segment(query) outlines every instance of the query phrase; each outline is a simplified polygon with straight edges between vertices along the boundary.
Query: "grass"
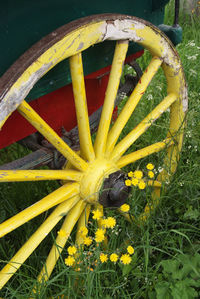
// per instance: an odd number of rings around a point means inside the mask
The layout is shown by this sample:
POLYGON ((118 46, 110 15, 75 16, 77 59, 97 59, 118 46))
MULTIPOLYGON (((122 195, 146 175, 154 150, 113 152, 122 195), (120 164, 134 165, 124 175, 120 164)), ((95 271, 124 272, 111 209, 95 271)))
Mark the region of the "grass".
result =
MULTIPOLYGON (((106 214, 116 218, 117 226, 110 231, 109 248, 105 250, 101 247, 91 247, 89 251, 81 252, 82 263, 80 272, 65 266, 64 259, 67 255, 67 249, 65 249, 49 281, 45 284, 35 286, 41 291, 34 294, 30 293, 36 283, 35 278, 43 263, 56 234, 57 228, 51 233, 13 277, 0 294, 4 298, 62 298, 112 298, 196 298, 200 298, 200 206, 200 155, 199 151, 200 145, 200 78, 199 74, 200 56, 200 24, 194 15, 186 15, 182 13, 180 17, 180 24, 183 28, 183 42, 177 46, 185 72, 188 85, 189 99, 189 109, 187 115, 187 125, 181 157, 176 174, 166 192, 162 195, 161 202, 156 211, 143 226, 139 227, 132 223, 127 223, 124 218, 119 215, 113 210, 106 210, 106 214), (116 252, 120 254, 126 252, 127 242, 134 246, 135 252, 131 264, 125 266, 119 263, 94 264, 101 251, 116 252), (88 255, 90 250, 93 255, 88 255)), ((57 187, 57 183, 38 182, 37 184, 31 183, 2 184, 0 191, 0 222, 43 197, 57 187)), ((0 255, 1 267, 8 260, 47 216, 47 212, 33 220, 2 239, 0 245, 0 255)), ((164 77, 161 71, 147 91, 146 97, 147 109, 152 109, 152 101, 148 101, 153 94, 155 100, 161 96, 159 88, 164 86, 164 77)), ((130 201, 133 214, 137 214, 142 207, 142 202, 150 196, 150 191, 138 192, 133 189, 130 201)), ((149 145, 156 132, 163 132, 163 120, 165 128, 165 117, 149 131, 134 146, 135 150, 141 143, 149 145)), ((13 145, 8 149, 1 150, 1 159, 3 164, 21 154, 22 148, 17 145, 13 145)), ((162 156, 158 158, 152 156, 143 163, 138 163, 138 167, 144 169, 146 163, 152 161, 158 169, 162 156)), ((172 12, 172 2, 166 7, 166 23, 171 24, 173 19, 172 12)), ((140 61, 141 66, 146 65, 149 55, 145 54, 140 61)), ((131 119, 126 129, 127 131, 138 119, 131 119)), ((95 232, 96 226, 95 222, 90 225, 91 235, 95 232)), ((68 245, 73 244, 75 232, 73 232, 68 245)), ((143 111, 142 102, 138 109, 143 111)))

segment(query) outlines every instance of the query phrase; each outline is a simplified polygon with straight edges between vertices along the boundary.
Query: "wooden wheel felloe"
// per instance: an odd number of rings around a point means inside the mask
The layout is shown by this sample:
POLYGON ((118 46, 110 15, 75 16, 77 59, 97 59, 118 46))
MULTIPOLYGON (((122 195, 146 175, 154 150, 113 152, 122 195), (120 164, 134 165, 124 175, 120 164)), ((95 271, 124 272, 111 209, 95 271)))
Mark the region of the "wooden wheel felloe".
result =
MULTIPOLYGON (((0 272, 0 287, 2 287, 26 260, 47 235, 64 216, 65 218, 61 229, 66 232, 66 237, 62 238, 58 235, 38 279, 48 279, 65 244, 70 233, 77 222, 79 227, 88 220, 91 206, 99 205, 99 192, 105 180, 115 173, 119 172, 122 168, 150 155, 165 149, 166 153, 163 163, 163 170, 152 184, 154 185, 153 198, 159 198, 160 187, 163 182, 168 181, 176 169, 182 144, 185 113, 187 109, 187 90, 182 67, 177 52, 169 41, 157 28, 142 20, 133 17, 120 15, 97 15, 74 22, 59 29, 42 40, 23 56, 3 77, 1 82, 0 105, 0 128, 15 109, 30 123, 69 161, 65 169, 59 170, 0 170, 0 182, 51 180, 60 180, 65 181, 61 187, 29 207, 0 224, 0 236, 2 237, 49 209, 55 207, 53 211, 38 229, 0 272), (29 105, 24 99, 37 81, 46 73, 62 60, 69 58, 80 143, 80 154, 72 150, 29 105), (82 52, 91 46, 107 40, 116 40, 116 46, 104 102, 101 117, 94 144, 91 137, 87 105, 82 58, 82 52), (148 49, 153 58, 112 126, 111 125, 113 110, 129 42, 135 42, 148 49), (137 106, 152 79, 161 66, 167 79, 167 95, 123 138, 118 142, 120 135, 137 106), (127 152, 133 143, 170 107, 170 116, 168 132, 164 139, 127 154, 127 152), (19 71, 13 73, 14 69, 19 71)), ((77 242, 80 243, 80 236, 77 232, 77 242)))

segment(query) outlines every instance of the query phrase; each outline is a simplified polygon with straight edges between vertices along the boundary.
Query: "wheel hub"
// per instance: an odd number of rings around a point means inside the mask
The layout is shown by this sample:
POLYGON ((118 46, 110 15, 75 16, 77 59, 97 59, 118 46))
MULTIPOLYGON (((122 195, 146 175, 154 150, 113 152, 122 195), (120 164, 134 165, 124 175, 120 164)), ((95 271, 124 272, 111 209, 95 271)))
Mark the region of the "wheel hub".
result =
POLYGON ((130 191, 130 187, 126 186, 125 183, 125 175, 122 171, 118 171, 109 175, 109 177, 104 180, 103 186, 103 190, 99 197, 99 202, 105 207, 119 207, 123 204, 124 204, 128 196, 130 191))
POLYGON ((89 164, 89 166, 85 172, 81 181, 80 186, 80 192, 81 198, 89 203, 97 203, 99 198, 99 194, 105 178, 108 178, 109 175, 114 172, 118 171, 118 168, 112 163, 105 159, 97 159, 95 160, 89 164))
POLYGON ((129 194, 130 188, 125 185, 124 180, 125 182, 125 177, 124 173, 117 168, 114 164, 105 159, 98 159, 90 163, 88 168, 82 178, 80 186, 80 190, 81 198, 89 203, 93 203, 94 204, 98 202, 105 207, 118 207, 122 205, 126 200, 129 194))

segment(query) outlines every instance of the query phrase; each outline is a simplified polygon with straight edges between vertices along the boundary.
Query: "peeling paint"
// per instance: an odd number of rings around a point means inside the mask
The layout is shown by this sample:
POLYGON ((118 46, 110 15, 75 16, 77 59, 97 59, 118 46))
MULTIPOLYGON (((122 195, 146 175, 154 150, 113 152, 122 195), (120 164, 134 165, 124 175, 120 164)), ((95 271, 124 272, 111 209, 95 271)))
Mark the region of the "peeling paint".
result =
POLYGON ((161 38, 160 43, 161 44, 163 49, 162 58, 165 64, 173 68, 174 69, 176 74, 175 75, 178 73, 181 67, 180 63, 178 63, 176 55, 172 51, 172 50, 169 43, 163 38, 161 38), (172 52, 173 54, 172 56, 172 52))
POLYGON ((133 26, 133 21, 124 19, 126 20, 116 20, 112 22, 109 22, 107 23, 106 32, 104 36, 103 40, 118 40, 125 39, 132 40, 136 42, 142 41, 142 38, 137 36, 135 28, 133 26))
POLYGON ((11 94, 7 99, 6 97, 6 102, 3 98, 0 104, 0 112, 1 110, 0 117, 0 122, 2 121, 11 113, 16 109, 28 94, 35 84, 48 70, 51 67, 52 63, 48 63, 50 64, 44 64, 39 70, 34 73, 31 74, 27 81, 22 84, 20 88, 20 89, 15 88, 11 93, 11 94))
POLYGON ((84 45, 83 41, 82 43, 81 41, 76 51, 78 51, 82 49, 84 45))
POLYGON ((188 91, 186 86, 184 86, 183 91, 183 99, 182 100, 183 110, 184 114, 188 109, 188 91))

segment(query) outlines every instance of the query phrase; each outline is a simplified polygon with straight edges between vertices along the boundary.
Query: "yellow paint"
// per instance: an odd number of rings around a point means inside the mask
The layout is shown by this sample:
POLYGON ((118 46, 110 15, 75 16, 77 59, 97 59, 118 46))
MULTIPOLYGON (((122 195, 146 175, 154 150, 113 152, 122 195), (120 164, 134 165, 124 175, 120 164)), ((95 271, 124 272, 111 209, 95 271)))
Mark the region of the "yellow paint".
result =
POLYGON ((176 94, 171 93, 163 99, 163 101, 154 108, 152 112, 150 112, 144 120, 140 122, 140 124, 135 127, 126 137, 118 143, 111 154, 111 159, 116 160, 118 160, 129 147, 147 130, 156 119, 162 115, 162 113, 166 111, 172 104, 177 98, 176 94))
POLYGON ((63 216, 69 212, 69 211, 77 202, 80 199, 79 196, 76 196, 71 198, 60 204, 59 205, 43 223, 37 230, 26 242, 13 257, 5 267, 1 270, 0 275, 0 290, 5 284, 20 267, 32 253, 42 241, 49 233, 62 218, 63 216), (65 214, 62 212, 65 211, 65 214))
POLYGON ((156 73, 158 69, 162 63, 162 60, 157 57, 154 57, 146 70, 143 74, 139 82, 133 91, 127 102, 120 113, 120 114, 110 131, 108 136, 107 147, 106 151, 108 156, 110 152, 111 153, 119 137, 119 136, 136 107, 143 95, 152 79, 156 73))
POLYGON ((72 80, 73 90, 77 119, 79 134, 80 147, 81 151, 81 156, 83 156, 84 157, 86 161, 90 161, 94 160, 95 156, 91 138, 89 120, 87 107, 86 96, 84 78, 82 60, 81 52, 71 57, 69 61, 70 61, 70 68, 72 80))
MULTIPOLYGON (((173 46, 167 41, 157 29, 149 27, 135 19, 133 23, 129 20, 129 28, 123 31, 124 21, 117 21, 121 24, 117 27, 114 22, 110 23, 104 21, 92 22, 68 33, 58 42, 45 52, 34 62, 28 68, 6 93, 3 101, 12 106, 11 99, 15 99, 16 95, 21 95, 21 90, 28 90, 32 87, 32 83, 37 81, 39 72, 43 75, 61 61, 71 56, 70 63, 79 131, 81 150, 80 155, 72 150, 40 117, 25 101, 15 104, 21 114, 68 160, 66 169, 57 171, 44 170, 28 171, 0 171, 0 181, 18 181, 52 179, 63 180, 64 185, 30 207, 0 224, 0 236, 4 235, 52 207, 59 204, 55 210, 16 254, 0 273, 0 289, 12 275, 29 256, 62 217, 67 215, 62 227, 68 237, 79 218, 78 227, 87 222, 90 211, 90 204, 98 205, 98 195, 104 180, 110 174, 129 164, 167 147, 167 153, 164 163, 165 168, 156 179, 148 182, 153 188, 151 208, 148 204, 139 219, 145 220, 151 210, 156 207, 159 201, 161 186, 164 182, 168 181, 176 169, 182 144, 186 103, 186 97, 185 80, 180 61, 173 46), (81 52, 92 45, 110 37, 134 40, 149 50, 153 57, 152 61, 128 101, 110 132, 109 131, 113 109, 124 61, 128 46, 127 41, 117 43, 101 118, 94 149, 91 141, 81 57, 81 52), (119 135, 161 63, 167 80, 168 88, 168 95, 144 120, 116 145, 119 135), (122 156, 129 147, 169 106, 170 108, 170 117, 169 132, 165 139, 128 155, 122 156), (108 33, 108 26, 112 26, 113 32, 108 33), (66 180, 78 181, 74 183, 66 183, 66 180), (20 263, 14 270, 14 263, 20 263), (126 33, 130 31, 130 36, 126 33)), ((58 236, 54 245, 40 274, 38 279, 48 279, 67 240, 58 236)), ((133 221, 135 217, 124 215, 129 221, 133 221)), ((0 124, 0 129, 8 117, 7 114, 0 124)), ((77 233, 77 243, 81 244, 81 238, 77 233)))
POLYGON ((108 177, 109 175, 110 174, 118 170, 119 170, 113 162, 102 158, 100 158, 91 163, 90 163, 88 168, 83 177, 80 183, 80 192, 81 198, 85 201, 89 203, 93 203, 93 204, 98 202, 99 192, 102 185, 104 179, 108 177))
POLYGON ((123 66, 127 51, 128 47, 128 42, 125 41, 121 42, 117 42, 116 47, 112 64, 108 85, 106 91, 104 103, 101 116, 94 147, 95 148, 95 152, 97 157, 104 156, 105 148, 106 150, 106 145, 107 137, 110 126, 115 100, 117 95, 117 91, 119 86, 123 66))
POLYGON ((161 151, 161 150, 174 144, 174 142, 173 138, 166 138, 166 139, 160 142, 155 143, 142 149, 136 151, 126 155, 122 156, 116 163, 119 168, 121 168, 127 165, 135 162, 145 157, 157 152, 161 151))
POLYGON ((24 101, 19 105, 18 110, 22 116, 26 118, 47 140, 61 153, 62 153, 64 157, 70 161, 74 166, 80 170, 84 170, 87 169, 87 163, 70 148, 57 134, 31 107, 29 104, 24 101))
MULTIPOLYGON (((21 87, 22 86, 33 79, 33 75, 40 72, 40 70, 46 65, 46 69, 43 75, 53 68, 57 64, 63 60, 75 54, 83 51, 89 47, 93 44, 97 43, 102 41, 104 33, 103 27, 105 27, 105 22, 99 22, 95 23, 91 23, 90 26, 85 25, 78 29, 68 33, 58 42, 51 47, 46 51, 34 62, 28 67, 22 75, 12 86, 9 91, 4 98, 4 102, 9 102, 9 98, 14 94, 18 93, 21 87)), ((0 123, 0 128, 2 127, 9 115, 0 123)), ((18 105, 15 104, 16 109, 18 105)))
POLYGON ((41 200, 37 202, 31 206, 20 212, 14 216, 0 224, 0 237, 2 237, 11 231, 15 230, 18 227, 32 219, 42 213, 60 203, 78 194, 79 192, 80 187, 78 183, 74 183, 70 184, 66 184, 61 187, 48 195, 41 200))
POLYGON ((80 172, 73 170, 0 170, 0 182, 11 182, 28 181, 32 181, 53 180, 61 180, 80 181, 81 179, 83 174, 80 172))
POLYGON ((58 235, 52 248, 48 256, 45 264, 40 273, 38 277, 38 281, 45 280, 47 280, 51 274, 58 259, 64 247, 73 228, 76 223, 81 215, 86 205, 83 201, 79 201, 70 211, 67 215, 61 229, 62 230, 66 232, 66 237, 61 237, 58 235))

